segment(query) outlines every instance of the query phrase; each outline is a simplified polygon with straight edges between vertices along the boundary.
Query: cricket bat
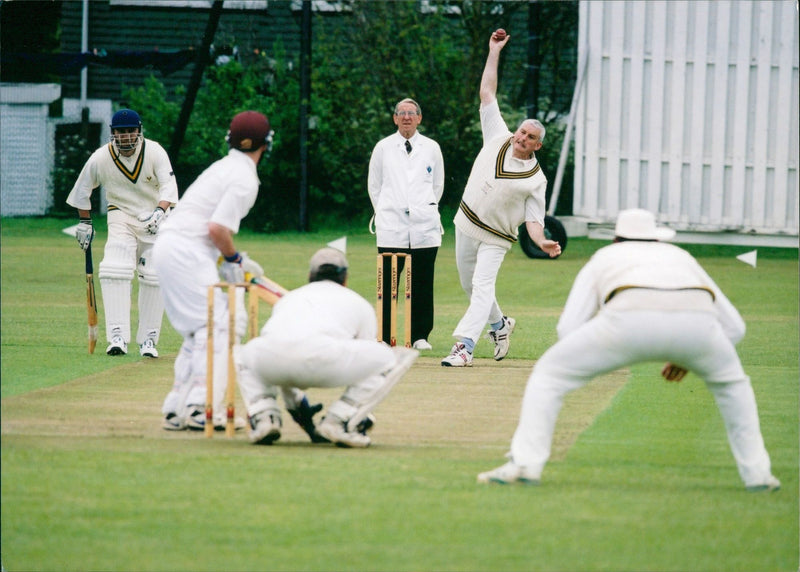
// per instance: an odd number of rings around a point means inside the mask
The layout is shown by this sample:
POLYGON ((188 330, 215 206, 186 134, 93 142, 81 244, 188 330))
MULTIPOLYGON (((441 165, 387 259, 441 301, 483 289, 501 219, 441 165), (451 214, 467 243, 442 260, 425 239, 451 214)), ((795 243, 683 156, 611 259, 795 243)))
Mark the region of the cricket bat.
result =
POLYGON ((247 274, 245 278, 248 282, 257 287, 251 288, 251 292, 254 293, 261 299, 272 305, 274 305, 288 290, 277 283, 264 276, 258 277, 247 274))
POLYGON ((89 353, 93 354, 95 349, 98 337, 98 325, 97 306, 93 276, 93 263, 91 251, 91 245, 90 243, 85 251, 85 267, 87 290, 88 333, 89 349, 89 353))

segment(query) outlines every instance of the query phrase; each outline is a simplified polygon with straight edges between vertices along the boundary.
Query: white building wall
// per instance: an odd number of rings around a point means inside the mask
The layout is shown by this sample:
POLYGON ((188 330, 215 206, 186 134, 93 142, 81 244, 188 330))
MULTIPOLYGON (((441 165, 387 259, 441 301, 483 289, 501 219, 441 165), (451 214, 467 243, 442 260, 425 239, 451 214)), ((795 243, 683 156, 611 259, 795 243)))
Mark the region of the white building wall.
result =
POLYGON ((796 1, 594 1, 580 2, 579 65, 588 57, 588 66, 576 114, 574 214, 600 223, 612 222, 620 209, 639 207, 658 212, 660 221, 680 230, 797 236, 800 217, 798 202, 798 108, 798 13, 796 1))
POLYGON ((51 176, 54 154, 54 126, 49 119, 49 104, 60 97, 60 86, 56 84, 1 84, 0 89, 0 216, 44 215, 52 205, 51 176))

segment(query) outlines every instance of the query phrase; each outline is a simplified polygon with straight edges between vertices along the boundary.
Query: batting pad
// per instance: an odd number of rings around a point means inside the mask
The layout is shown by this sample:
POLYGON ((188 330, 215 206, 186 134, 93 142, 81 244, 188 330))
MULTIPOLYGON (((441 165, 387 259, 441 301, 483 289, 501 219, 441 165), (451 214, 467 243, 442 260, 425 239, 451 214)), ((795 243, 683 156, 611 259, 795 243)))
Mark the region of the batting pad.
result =
POLYGON ((419 351, 403 347, 393 347, 392 350, 396 354, 397 362, 393 368, 383 374, 384 382, 363 402, 359 404, 357 410, 348 420, 346 430, 349 432, 355 432, 358 426, 389 393, 391 390, 410 368, 419 356, 419 351))

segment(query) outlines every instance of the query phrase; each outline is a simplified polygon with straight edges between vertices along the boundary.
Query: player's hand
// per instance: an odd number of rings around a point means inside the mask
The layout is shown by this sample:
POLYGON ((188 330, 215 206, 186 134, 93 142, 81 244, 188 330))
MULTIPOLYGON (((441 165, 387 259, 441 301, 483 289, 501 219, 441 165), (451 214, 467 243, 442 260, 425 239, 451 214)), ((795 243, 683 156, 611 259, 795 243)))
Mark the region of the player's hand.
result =
POLYGON ((143 214, 138 217, 139 221, 145 223, 145 227, 149 234, 155 235, 158 231, 159 226, 165 216, 165 212, 163 208, 157 206, 152 213, 148 214, 147 213, 143 214))
POLYGON ((546 253, 552 258, 559 256, 562 252, 560 244, 556 241, 548 239, 542 241, 539 248, 546 253))
POLYGON ((243 252, 241 255, 241 266, 245 274, 250 274, 254 277, 259 278, 264 276, 264 272, 262 267, 257 263, 248 257, 247 253, 243 252))
POLYGON ((82 250, 86 251, 94 238, 95 233, 91 219, 81 219, 76 229, 76 238, 82 250))
POLYGON ((230 284, 235 283, 244 283, 244 271, 240 262, 231 262, 223 261, 219 268, 219 273, 222 280, 230 284))
POLYGON ((674 364, 667 362, 662 369, 661 374, 667 381, 672 382, 680 382, 685 376, 688 372, 688 370, 674 364))
POLYGON ((316 431, 316 427, 313 418, 315 414, 322 410, 322 404, 310 405, 305 396, 295 409, 288 410, 293 419, 306 433, 313 443, 325 443, 329 440, 320 435, 316 431))

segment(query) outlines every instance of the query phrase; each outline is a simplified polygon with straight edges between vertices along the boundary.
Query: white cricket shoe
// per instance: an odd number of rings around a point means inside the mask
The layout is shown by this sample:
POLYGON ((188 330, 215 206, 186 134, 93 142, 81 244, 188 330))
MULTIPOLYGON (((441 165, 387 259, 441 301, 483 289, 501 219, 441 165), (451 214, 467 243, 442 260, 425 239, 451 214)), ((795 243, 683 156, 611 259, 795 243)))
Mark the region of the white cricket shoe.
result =
POLYGON ((127 354, 127 344, 124 340, 121 335, 113 335, 106 351, 107 355, 115 356, 116 355, 123 355, 127 354))
MULTIPOLYGON (((222 431, 226 430, 227 417, 223 416, 214 416, 214 427, 215 431, 222 431)), ((234 426, 236 431, 240 431, 246 428, 248 424, 247 423, 244 418, 237 416, 234 419, 234 426)))
POLYGON ((317 432, 330 441, 341 447, 356 448, 365 448, 369 446, 371 442, 370 438, 365 434, 357 432, 349 432, 346 428, 347 422, 335 415, 329 413, 317 427, 317 432))
POLYGON ((151 338, 147 338, 140 346, 140 355, 144 357, 158 358, 159 356, 158 352, 156 348, 154 340, 151 338))
POLYGON ((265 410, 250 417, 250 429, 248 437, 251 443, 257 445, 271 445, 280 438, 281 434, 282 420, 279 412, 275 410, 265 410))
POLYGON ((169 431, 182 431, 186 429, 186 425, 184 421, 178 414, 174 412, 169 412, 165 417, 162 423, 162 428, 169 431))
POLYGON ((413 343, 412 348, 419 350, 433 350, 432 345, 425 339, 419 339, 413 343))
POLYGON ((441 365, 447 367, 471 367, 473 364, 473 355, 466 350, 466 346, 462 342, 457 342, 453 347, 449 355, 442 359, 441 365))
POLYGON ((197 431, 203 431, 205 428, 205 407, 201 405, 189 405, 186 409, 186 414, 184 418, 185 425, 187 429, 197 431))
POLYGON ((538 485, 540 481, 539 475, 533 474, 530 470, 525 467, 517 465, 511 460, 505 464, 493 470, 481 473, 477 477, 477 482, 481 484, 488 484, 492 483, 503 484, 507 484, 518 483, 526 485, 538 485))
POLYGON ((510 335, 513 333, 515 325, 515 319, 503 316, 503 326, 496 330, 489 330, 487 333, 487 337, 495 344, 494 353, 494 360, 499 361, 506 357, 510 346, 510 335))
POLYGON ((774 476, 770 475, 766 482, 761 484, 747 486, 746 489, 749 492, 773 492, 781 489, 781 484, 779 480, 774 476))

